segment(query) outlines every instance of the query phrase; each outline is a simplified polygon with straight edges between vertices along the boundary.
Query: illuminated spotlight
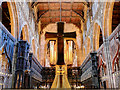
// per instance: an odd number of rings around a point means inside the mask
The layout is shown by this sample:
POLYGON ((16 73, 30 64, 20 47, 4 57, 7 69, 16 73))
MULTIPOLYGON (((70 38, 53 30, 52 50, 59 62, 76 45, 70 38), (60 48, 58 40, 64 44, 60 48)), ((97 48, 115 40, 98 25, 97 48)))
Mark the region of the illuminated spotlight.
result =
POLYGON ((83 85, 81 85, 80 88, 85 88, 85 86, 83 85))
POLYGON ((76 88, 85 88, 82 84, 81 86, 77 86, 76 88))

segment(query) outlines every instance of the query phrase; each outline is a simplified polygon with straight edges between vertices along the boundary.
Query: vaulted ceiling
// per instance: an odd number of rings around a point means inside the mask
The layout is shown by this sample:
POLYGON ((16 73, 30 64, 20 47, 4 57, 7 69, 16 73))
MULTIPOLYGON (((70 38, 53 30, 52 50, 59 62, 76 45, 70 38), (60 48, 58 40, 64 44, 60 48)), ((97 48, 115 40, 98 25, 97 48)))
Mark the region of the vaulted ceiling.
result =
POLYGON ((55 2, 50 2, 50 0, 48 1, 46 0, 46 2, 33 2, 31 6, 33 7, 37 7, 37 13, 36 11, 37 19, 37 23, 40 19, 41 23, 41 27, 42 29, 47 26, 47 25, 51 23, 55 23, 61 21, 68 23, 72 23, 78 27, 79 29, 81 26, 81 20, 85 21, 84 20, 84 5, 87 3, 83 2, 77 2, 74 0, 67 1, 53 0, 55 2))

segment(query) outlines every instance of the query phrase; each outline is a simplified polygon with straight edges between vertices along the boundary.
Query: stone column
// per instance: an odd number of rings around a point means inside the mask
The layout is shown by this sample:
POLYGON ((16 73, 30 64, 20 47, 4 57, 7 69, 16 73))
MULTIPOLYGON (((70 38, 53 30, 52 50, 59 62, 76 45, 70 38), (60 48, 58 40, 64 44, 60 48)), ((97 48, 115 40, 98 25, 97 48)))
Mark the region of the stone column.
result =
POLYGON ((83 35, 82 37, 82 32, 77 32, 76 35, 77 33, 76 41, 75 45, 76 44, 76 48, 77 60, 77 66, 80 66, 83 62, 84 58, 83 60, 82 49, 82 45, 83 39, 82 41, 83 35), (76 43, 78 42, 79 42, 81 43, 76 43))
POLYGON ((43 34, 40 34, 40 64, 43 66, 45 66, 45 35, 44 37, 45 33, 41 33, 43 34))
POLYGON ((112 63, 110 53, 109 45, 110 43, 108 39, 105 39, 103 46, 104 44, 104 51, 106 64, 106 71, 109 78, 108 77, 108 82, 109 88, 113 88, 114 86, 113 85, 113 81, 112 76, 109 75, 112 75, 112 63))

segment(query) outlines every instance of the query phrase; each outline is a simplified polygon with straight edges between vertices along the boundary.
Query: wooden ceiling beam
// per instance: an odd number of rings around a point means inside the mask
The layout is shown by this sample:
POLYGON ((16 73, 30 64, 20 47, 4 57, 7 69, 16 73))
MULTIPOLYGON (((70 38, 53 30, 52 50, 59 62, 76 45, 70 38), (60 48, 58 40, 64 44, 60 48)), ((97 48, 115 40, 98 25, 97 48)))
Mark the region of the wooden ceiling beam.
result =
MULTIPOLYGON (((63 11, 68 11, 73 10, 71 9, 60 9, 63 11)), ((59 11, 59 9, 48 9, 51 11, 59 11)), ((83 10, 74 9, 76 11, 81 11, 82 13, 83 10)), ((42 12, 47 10, 40 10, 37 12, 42 12)))
POLYGON ((71 11, 75 12, 78 16, 79 15, 82 21, 84 22, 85 20, 79 13, 74 10, 71 11))
POLYGON ((49 11, 50 10, 47 10, 39 16, 37 20, 38 23, 39 21, 42 16, 43 15, 49 11))
POLYGON ((70 21, 71 23, 72 12, 73 4, 72 0, 71 1, 71 10, 70 21))
MULTIPOLYGON (((54 16, 48 17, 50 16, 46 17, 48 16, 44 16, 40 18, 61 18, 58 16, 56 16, 52 17, 54 16)), ((77 18, 81 18, 78 16, 72 16, 71 19, 72 17, 77 18)), ((67 18, 69 17, 70 19, 70 16, 61 16, 67 18)))
MULTIPOLYGON (((36 6, 40 4, 44 4, 42 3, 47 4, 48 4, 49 3, 48 2, 33 2, 33 4, 31 5, 32 9, 35 5, 36 6)), ((73 4, 76 3, 83 3, 81 4, 87 5, 90 3, 86 2, 73 2, 75 1, 72 2, 73 4)), ((50 3, 61 3, 59 2, 49 2, 50 5, 50 3)), ((71 2, 61 2, 64 3, 71 3, 71 2)))

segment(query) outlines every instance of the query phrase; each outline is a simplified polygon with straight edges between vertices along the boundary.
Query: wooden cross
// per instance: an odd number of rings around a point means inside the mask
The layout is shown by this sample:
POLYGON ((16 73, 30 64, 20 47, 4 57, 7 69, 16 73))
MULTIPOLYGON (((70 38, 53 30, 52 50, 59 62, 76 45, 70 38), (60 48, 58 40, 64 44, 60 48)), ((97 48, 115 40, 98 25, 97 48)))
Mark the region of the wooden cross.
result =
POLYGON ((58 22, 57 25, 57 33, 46 32, 45 35, 46 40, 48 38, 57 38, 57 44, 58 56, 57 65, 65 65, 64 58, 64 38, 76 38, 76 32, 64 33, 64 22, 58 22))

